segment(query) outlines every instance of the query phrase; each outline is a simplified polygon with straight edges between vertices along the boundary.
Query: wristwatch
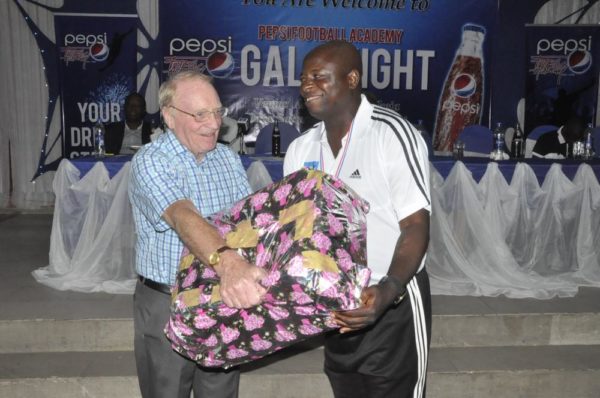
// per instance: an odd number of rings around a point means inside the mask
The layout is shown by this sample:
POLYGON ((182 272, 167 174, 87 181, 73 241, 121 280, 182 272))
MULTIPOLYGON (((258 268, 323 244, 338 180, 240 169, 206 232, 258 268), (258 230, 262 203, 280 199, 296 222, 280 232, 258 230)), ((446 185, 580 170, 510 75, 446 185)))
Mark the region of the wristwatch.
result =
POLYGON ((215 267, 216 266, 220 263, 221 257, 221 253, 222 253, 227 250, 231 250, 231 248, 230 247, 225 245, 219 248, 208 256, 208 262, 211 267, 215 267))
POLYGON ((394 276, 385 275, 380 279, 379 284, 387 283, 387 282, 391 283, 394 287, 396 291, 400 292, 398 296, 394 299, 393 304, 395 306, 399 304, 400 304, 405 297, 407 293, 407 291, 406 286, 402 284, 399 280, 393 277, 394 276))

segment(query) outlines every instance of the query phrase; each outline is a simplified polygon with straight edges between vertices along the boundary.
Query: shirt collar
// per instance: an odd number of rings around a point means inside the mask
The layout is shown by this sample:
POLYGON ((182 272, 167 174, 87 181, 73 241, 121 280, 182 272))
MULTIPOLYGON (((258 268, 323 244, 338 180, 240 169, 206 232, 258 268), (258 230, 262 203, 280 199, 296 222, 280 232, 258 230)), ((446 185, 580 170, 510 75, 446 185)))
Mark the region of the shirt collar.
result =
POLYGON ((179 141, 172 130, 168 129, 164 135, 165 137, 165 142, 167 149, 176 155, 184 155, 188 153, 193 156, 189 150, 179 141))
POLYGON ((124 124, 124 128, 127 130, 132 131, 137 131, 142 129, 143 123, 144 122, 140 122, 140 123, 137 127, 133 128, 130 128, 125 120, 124 124))
MULTIPOLYGON (((361 102, 357 111, 355 115, 352 128, 353 130, 353 136, 357 139, 361 139, 365 136, 364 132, 367 131, 364 127, 364 121, 367 120, 368 121, 373 111, 373 106, 366 98, 362 93, 361 95, 361 102)), ((327 142, 327 138, 324 121, 315 126, 319 129, 319 133, 316 138, 316 141, 327 142)), ((342 141, 344 144, 346 142, 348 135, 347 133, 343 138, 342 141)))

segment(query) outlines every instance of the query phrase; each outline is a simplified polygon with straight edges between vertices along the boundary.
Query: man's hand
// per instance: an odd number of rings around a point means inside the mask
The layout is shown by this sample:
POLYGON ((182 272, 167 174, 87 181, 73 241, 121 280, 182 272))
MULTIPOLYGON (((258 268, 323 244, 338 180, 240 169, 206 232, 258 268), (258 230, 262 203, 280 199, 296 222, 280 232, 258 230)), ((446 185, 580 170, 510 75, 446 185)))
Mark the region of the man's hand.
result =
POLYGON ((333 313, 333 319, 340 327, 340 333, 346 333, 362 329, 376 322, 379 317, 389 308, 401 292, 397 292, 393 284, 389 283, 380 284, 371 286, 364 289, 361 294, 361 306, 355 310, 343 311, 338 311, 333 313))
MULTIPOLYGON (((233 250, 227 250, 221 254, 221 263, 215 266, 215 270, 221 279, 220 294, 224 304, 234 308, 247 308, 259 304, 266 293, 266 289, 258 282, 266 276, 266 271, 249 263, 233 250)), ((200 214, 191 201, 187 200, 180 200, 168 207, 163 215, 164 219, 177 233, 180 238, 193 254, 204 263, 208 265, 208 257, 217 247, 222 247, 225 243, 214 226, 208 223, 200 214)))
POLYGON ((361 329, 373 324, 398 297, 405 292, 405 286, 416 273, 427 249, 429 238, 429 212, 423 208, 402 219, 399 224, 401 235, 396 244, 391 264, 388 273, 388 278, 394 278, 364 289, 361 295, 362 306, 357 309, 349 311, 340 311, 333 314, 334 321, 341 327, 340 332, 344 333, 361 329))
POLYGON ((234 308, 248 308, 259 304, 266 293, 266 289, 259 283, 267 274, 265 270, 250 264, 233 250, 227 250, 221 254, 221 263, 214 268, 220 277, 220 294, 223 301, 227 306, 234 308))

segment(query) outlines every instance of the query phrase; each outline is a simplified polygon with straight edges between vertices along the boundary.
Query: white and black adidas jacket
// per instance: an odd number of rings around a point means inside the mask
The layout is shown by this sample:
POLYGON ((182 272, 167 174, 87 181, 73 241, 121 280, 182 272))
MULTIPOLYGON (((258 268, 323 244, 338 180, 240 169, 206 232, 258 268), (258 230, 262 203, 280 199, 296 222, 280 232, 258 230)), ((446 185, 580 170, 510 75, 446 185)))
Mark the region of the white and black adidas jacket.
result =
MULTIPOLYGON (((373 272, 371 281, 376 284, 381 277, 387 273, 392 257, 395 245, 400 234, 399 221, 421 209, 431 210, 429 180, 429 164, 426 144, 417 130, 407 121, 393 111, 370 103, 363 95, 361 102, 350 132, 344 137, 341 150, 335 160, 327 140, 324 123, 320 122, 293 141, 287 150, 284 165, 284 174, 287 175, 303 167, 319 169, 332 175, 336 175, 370 203, 370 210, 367 216, 367 247, 368 263, 373 272)), ((419 269, 423 268, 425 261, 424 257, 419 269)))

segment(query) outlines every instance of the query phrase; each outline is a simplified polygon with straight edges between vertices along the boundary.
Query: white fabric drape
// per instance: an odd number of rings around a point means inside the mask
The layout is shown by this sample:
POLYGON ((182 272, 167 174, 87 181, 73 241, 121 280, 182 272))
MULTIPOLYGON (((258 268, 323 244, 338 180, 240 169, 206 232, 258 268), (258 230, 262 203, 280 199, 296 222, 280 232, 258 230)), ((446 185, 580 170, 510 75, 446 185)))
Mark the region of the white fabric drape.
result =
POLYGON ((127 192, 130 169, 128 162, 111 180, 104 165, 99 161, 81 180, 79 170, 69 161, 65 159, 60 164, 53 186, 56 198, 50 245, 50 266, 33 271, 33 275, 38 282, 60 290, 72 290, 85 292, 132 293, 135 285, 134 255, 135 237, 133 218, 127 192))
MULTIPOLYGON (((48 91, 40 50, 24 18, 13 1, 1 1, 0 6, 0 84, 3 89, 3 103, 0 109, 0 168, 0 204, 6 206, 10 205, 20 208, 39 208, 50 205, 53 200, 51 188, 53 172, 47 173, 31 182, 37 168, 45 132, 45 121, 53 115, 47 115, 48 91), (11 177, 13 189, 9 204, 10 186, 9 181, 11 177), (9 173, 9 162, 11 166, 12 176, 9 173), (9 160, 9 142, 11 155, 9 160)), ((19 2, 35 22, 44 34, 54 37, 54 16, 43 8, 23 1, 19 2)), ((55 115, 51 129, 50 139, 56 136, 60 129, 60 118, 55 115)), ((50 161, 61 157, 59 144, 49 156, 50 161)), ((63 1, 47 1, 43 3, 53 6, 61 5, 63 1)))
POLYGON ((432 176, 432 205, 431 238, 427 261, 433 294, 495 296, 545 298, 557 296, 573 296, 581 285, 600 286, 600 215, 600 185, 589 165, 582 164, 572 182, 562 173, 560 164, 552 165, 541 187, 532 170, 526 163, 518 163, 509 185, 495 163, 490 163, 481 181, 477 183, 462 162, 457 162, 446 181, 435 171, 432 176))
POLYGON ((273 182, 268 170, 262 161, 259 160, 252 162, 246 171, 250 185, 252 191, 256 191, 261 189, 273 182))
MULTIPOLYGON (((509 185, 495 162, 490 163, 481 181, 477 183, 462 162, 457 162, 445 182, 432 165, 432 202, 431 237, 427 263, 433 294, 491 296, 546 298, 575 295, 579 286, 600 286, 600 185, 590 165, 582 164, 572 182, 563 174, 559 164, 552 165, 541 187, 529 165, 519 162, 509 185)), ((62 160, 54 182, 56 201, 51 238, 50 265, 33 273, 38 281, 55 288, 91 292, 131 293, 134 287, 134 253, 135 237, 130 205, 127 196, 129 162, 111 180, 104 165, 100 161, 82 179, 78 170, 69 160, 62 160)), ((268 183, 262 162, 254 162, 246 172, 258 187, 268 183)))

